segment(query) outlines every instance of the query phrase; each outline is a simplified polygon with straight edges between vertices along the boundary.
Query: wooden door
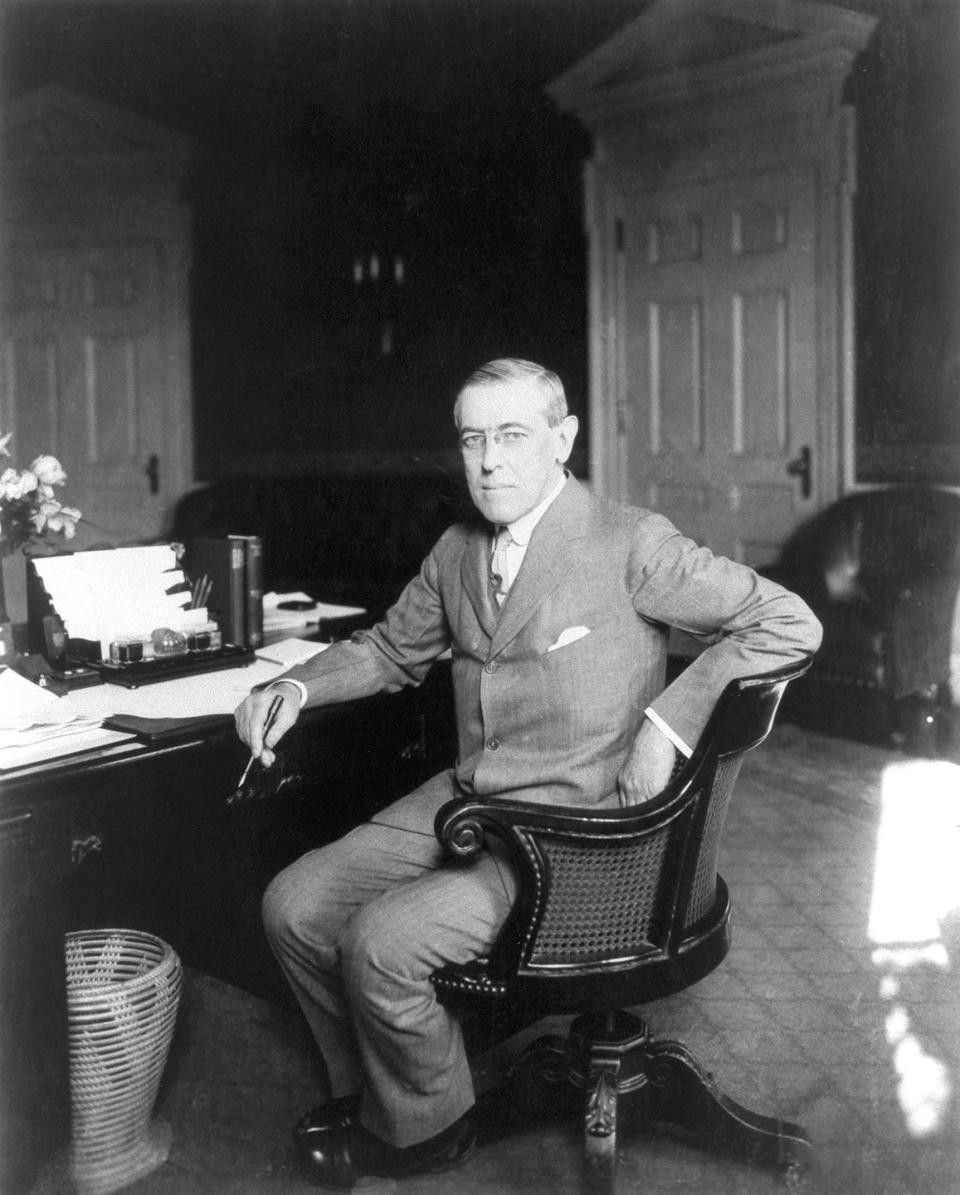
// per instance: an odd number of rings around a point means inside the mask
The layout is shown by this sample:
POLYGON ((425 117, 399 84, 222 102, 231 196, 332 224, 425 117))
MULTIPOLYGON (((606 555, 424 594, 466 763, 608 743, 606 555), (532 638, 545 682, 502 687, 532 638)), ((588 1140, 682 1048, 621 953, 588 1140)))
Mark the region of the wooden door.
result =
POLYGON ((12 447, 21 468, 42 451, 58 456, 69 477, 59 496, 65 504, 81 508, 84 520, 78 532, 77 546, 128 543, 160 534, 167 490, 178 482, 186 462, 170 460, 166 446, 177 444, 176 430, 189 415, 177 386, 168 383, 162 351, 164 326, 157 245, 148 242, 80 247, 51 246, 11 252, 3 299, 4 369, 2 428, 14 432, 12 447))
POLYGON ((716 551, 756 566, 769 562, 790 530, 817 507, 824 462, 816 460, 818 439, 815 189, 813 175, 788 171, 622 197, 620 313, 626 489, 630 501, 664 512, 683 531, 716 551))

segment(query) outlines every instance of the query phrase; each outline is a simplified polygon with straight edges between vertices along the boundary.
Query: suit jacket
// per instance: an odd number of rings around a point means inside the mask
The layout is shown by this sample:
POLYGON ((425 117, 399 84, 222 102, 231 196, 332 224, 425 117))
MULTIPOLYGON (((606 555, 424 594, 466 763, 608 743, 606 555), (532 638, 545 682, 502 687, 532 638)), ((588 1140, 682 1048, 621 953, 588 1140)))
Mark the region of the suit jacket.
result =
POLYGON ((802 600, 746 567, 697 546, 660 515, 591 496, 578 481, 570 478, 535 528, 520 570, 501 609, 493 599, 490 582, 491 528, 485 523, 454 525, 443 535, 382 622, 288 672, 306 685, 310 703, 339 701, 420 682, 438 656, 451 649, 459 750, 455 777, 465 792, 579 806, 616 805, 616 780, 649 705, 688 744, 695 745, 724 686, 733 678, 770 669, 818 648, 820 625, 802 600), (674 625, 709 645, 670 686, 664 689, 668 630, 674 625))

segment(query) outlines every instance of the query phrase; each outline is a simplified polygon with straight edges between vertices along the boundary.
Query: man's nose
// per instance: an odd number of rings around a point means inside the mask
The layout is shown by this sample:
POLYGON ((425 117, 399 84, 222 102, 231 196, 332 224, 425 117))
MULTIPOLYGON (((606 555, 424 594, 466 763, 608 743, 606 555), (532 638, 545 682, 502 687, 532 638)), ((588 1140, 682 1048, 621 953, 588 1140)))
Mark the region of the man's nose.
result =
POLYGON ((494 436, 490 435, 485 437, 482 459, 482 468, 486 471, 491 471, 502 461, 502 447, 494 436))

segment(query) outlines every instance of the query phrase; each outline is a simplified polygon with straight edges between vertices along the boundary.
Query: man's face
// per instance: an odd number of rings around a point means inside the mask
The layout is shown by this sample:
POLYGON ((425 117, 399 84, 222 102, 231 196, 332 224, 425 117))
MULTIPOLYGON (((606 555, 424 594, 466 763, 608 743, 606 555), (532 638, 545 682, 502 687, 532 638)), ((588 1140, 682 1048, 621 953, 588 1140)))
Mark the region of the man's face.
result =
POLYGON ((492 523, 509 524, 536 507, 560 479, 563 465, 570 455, 578 426, 576 418, 570 415, 554 428, 548 424, 544 397, 531 378, 466 388, 460 397, 459 434, 467 481, 472 499, 481 513, 492 523))

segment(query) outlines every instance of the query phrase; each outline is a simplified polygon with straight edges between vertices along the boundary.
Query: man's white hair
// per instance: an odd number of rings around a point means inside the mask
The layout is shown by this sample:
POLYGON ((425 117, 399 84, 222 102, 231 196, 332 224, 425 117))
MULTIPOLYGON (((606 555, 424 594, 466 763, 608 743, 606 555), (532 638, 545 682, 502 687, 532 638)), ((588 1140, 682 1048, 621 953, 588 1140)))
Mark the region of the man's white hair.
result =
POLYGON ((556 373, 533 362, 518 358, 500 358, 488 362, 473 371, 459 391, 454 406, 454 420, 459 428, 460 422, 461 399, 464 392, 470 388, 497 385, 512 381, 533 380, 541 392, 544 402, 544 410, 548 423, 551 427, 559 425, 568 415, 568 406, 563 384, 556 373))

